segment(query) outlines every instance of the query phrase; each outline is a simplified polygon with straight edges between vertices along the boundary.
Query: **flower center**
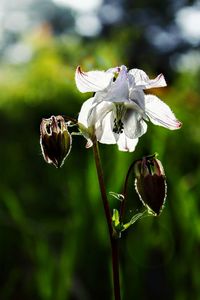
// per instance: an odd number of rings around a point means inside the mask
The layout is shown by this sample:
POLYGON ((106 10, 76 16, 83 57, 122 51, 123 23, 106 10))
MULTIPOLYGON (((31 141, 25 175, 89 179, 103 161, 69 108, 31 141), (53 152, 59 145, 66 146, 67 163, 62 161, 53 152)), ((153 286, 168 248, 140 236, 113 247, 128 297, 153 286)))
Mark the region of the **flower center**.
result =
POLYGON ((118 134, 123 133, 124 125, 122 121, 122 119, 126 111, 126 108, 123 103, 115 103, 115 109, 116 107, 115 113, 115 117, 114 121, 113 132, 118 134))

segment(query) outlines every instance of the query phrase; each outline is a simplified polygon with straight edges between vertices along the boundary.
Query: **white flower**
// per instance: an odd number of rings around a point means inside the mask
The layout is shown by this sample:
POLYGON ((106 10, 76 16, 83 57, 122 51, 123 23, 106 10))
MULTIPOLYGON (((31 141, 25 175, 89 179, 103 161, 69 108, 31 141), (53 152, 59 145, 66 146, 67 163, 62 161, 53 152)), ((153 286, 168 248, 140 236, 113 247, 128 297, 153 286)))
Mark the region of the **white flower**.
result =
POLYGON ((136 145, 139 137, 143 135, 147 129, 146 121, 150 120, 153 124, 162 126, 172 130, 180 128, 181 124, 177 119, 169 107, 154 95, 146 95, 143 90, 152 88, 165 87, 166 83, 163 75, 161 74, 151 81, 144 71, 137 69, 131 69, 129 72, 125 66, 121 66, 104 71, 97 71, 83 72, 79 67, 77 68, 75 78, 78 89, 82 92, 95 92, 94 96, 83 103, 78 120, 80 128, 85 136, 88 140, 88 147, 92 146, 92 136, 96 136, 97 140, 102 143, 111 144, 118 144, 119 150, 126 151, 134 151, 136 145))

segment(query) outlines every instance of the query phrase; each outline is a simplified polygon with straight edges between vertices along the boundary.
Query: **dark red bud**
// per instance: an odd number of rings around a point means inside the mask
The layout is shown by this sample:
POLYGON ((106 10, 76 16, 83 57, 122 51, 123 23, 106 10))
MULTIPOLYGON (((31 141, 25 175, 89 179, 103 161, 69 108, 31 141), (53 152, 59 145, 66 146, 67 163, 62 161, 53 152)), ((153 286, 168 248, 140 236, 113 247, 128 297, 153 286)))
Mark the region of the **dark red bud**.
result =
POLYGON ((149 211, 150 212, 155 215, 159 215, 163 209, 166 197, 167 188, 165 176, 163 167, 160 161, 153 156, 149 156, 137 161, 134 166, 136 178, 135 183, 135 187, 140 199, 145 207, 146 206, 149 211))
POLYGON ((72 140, 71 136, 68 131, 67 126, 63 117, 59 115, 60 116, 52 116, 48 119, 42 119, 42 121, 40 127, 40 143, 43 156, 46 162, 52 164, 57 168, 62 166, 66 157, 68 156, 71 149, 72 140))

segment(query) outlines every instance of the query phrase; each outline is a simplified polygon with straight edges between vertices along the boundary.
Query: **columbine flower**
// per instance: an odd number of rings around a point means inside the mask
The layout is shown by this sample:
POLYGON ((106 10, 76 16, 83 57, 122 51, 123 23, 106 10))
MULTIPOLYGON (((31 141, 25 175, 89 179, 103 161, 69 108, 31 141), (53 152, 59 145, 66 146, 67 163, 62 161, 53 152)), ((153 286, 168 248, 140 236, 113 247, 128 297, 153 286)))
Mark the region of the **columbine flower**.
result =
POLYGON ((125 66, 121 66, 104 71, 94 71, 84 72, 78 67, 75 74, 76 85, 81 92, 95 92, 94 96, 86 101, 82 106, 78 120, 81 130, 89 142, 88 147, 92 145, 92 137, 95 136, 99 142, 109 144, 118 144, 119 150, 126 151, 134 151, 136 145, 139 137, 143 135, 147 129, 147 125, 145 121, 150 121, 156 125, 162 126, 172 130, 180 128, 181 124, 176 118, 170 108, 157 97, 153 95, 146 95, 143 90, 147 89, 167 86, 164 77, 162 73, 152 80, 147 76, 145 72, 139 69, 131 69, 129 72, 125 66))

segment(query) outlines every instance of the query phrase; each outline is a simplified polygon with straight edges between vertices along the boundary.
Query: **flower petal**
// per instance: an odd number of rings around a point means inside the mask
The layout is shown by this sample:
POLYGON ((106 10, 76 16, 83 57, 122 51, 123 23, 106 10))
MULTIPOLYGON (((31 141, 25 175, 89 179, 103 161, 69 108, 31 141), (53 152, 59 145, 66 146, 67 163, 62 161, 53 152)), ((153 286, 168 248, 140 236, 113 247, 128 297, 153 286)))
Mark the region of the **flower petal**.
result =
POLYGON ((98 71, 94 71, 84 72, 82 71, 80 66, 78 66, 76 70, 75 77, 76 84, 78 89, 82 92, 95 92, 103 90, 109 85, 112 80, 114 75, 112 72, 98 71))
POLYGON ((98 103, 93 102, 92 108, 88 116, 88 123, 91 127, 92 124, 93 126, 95 125, 96 127, 100 125, 98 124, 101 123, 104 118, 109 112, 113 110, 113 103, 105 101, 100 101, 102 102, 98 103))
POLYGON ((159 74, 155 79, 151 80, 143 70, 137 69, 131 69, 128 73, 130 87, 135 87, 143 89, 148 89, 153 88, 164 87, 167 85, 164 77, 163 74, 159 74))
POLYGON ((162 126, 169 129, 173 130, 178 129, 181 127, 182 123, 178 120, 176 118, 174 114, 171 110, 168 105, 163 102, 157 97, 153 95, 146 95, 145 98, 145 112, 153 124, 162 126))
POLYGON ((121 133, 117 142, 118 148, 121 151, 132 152, 134 151, 136 146, 138 142, 138 139, 131 139, 127 137, 123 132, 122 135, 121 133))
POLYGON ((120 67, 112 67, 114 68, 110 68, 105 72, 114 73, 112 74, 120 72, 120 67))
POLYGON ((90 148, 93 144, 91 137, 91 136, 93 133, 93 128, 90 128, 90 125, 88 121, 88 118, 91 113, 93 107, 93 103, 94 97, 92 97, 84 102, 81 108, 78 118, 79 128, 83 135, 87 140, 86 148, 90 148))
POLYGON ((143 91, 144 90, 138 89, 131 89, 130 92, 130 100, 137 104, 138 108, 139 111, 139 107, 141 109, 141 113, 145 111, 145 95, 143 91))
POLYGON ((97 139, 100 143, 109 144, 116 144, 116 140, 115 135, 114 135, 112 126, 113 124, 113 113, 111 112, 109 112, 103 119, 101 123, 96 129, 96 135, 97 139))
POLYGON ((125 66, 121 66, 121 69, 117 78, 115 82, 113 82, 111 86, 109 88, 107 93, 104 97, 104 101, 117 102, 128 102, 129 96, 128 82, 127 73, 127 69, 125 66))
POLYGON ((80 123, 86 127, 87 128, 89 127, 88 120, 88 118, 90 114, 93 107, 93 103, 94 97, 92 97, 90 98, 83 103, 78 117, 78 123, 80 123))
POLYGON ((124 128, 124 132, 127 137, 131 139, 135 139, 140 137, 141 136, 146 133, 147 129, 147 125, 144 121, 141 114, 139 113, 135 110, 131 109, 127 109, 126 113, 123 119, 124 128))

